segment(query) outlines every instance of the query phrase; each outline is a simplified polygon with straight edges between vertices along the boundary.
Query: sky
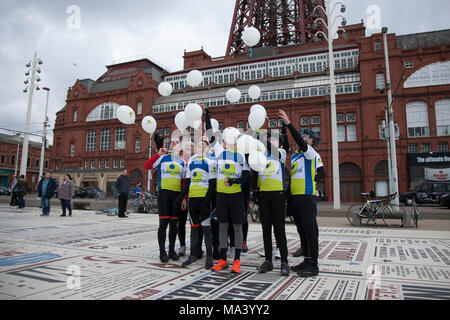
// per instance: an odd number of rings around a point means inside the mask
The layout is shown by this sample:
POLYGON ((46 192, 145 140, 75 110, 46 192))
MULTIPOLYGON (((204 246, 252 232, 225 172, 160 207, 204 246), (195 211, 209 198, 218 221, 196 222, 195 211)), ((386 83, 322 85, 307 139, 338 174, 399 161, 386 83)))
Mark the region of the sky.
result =
MULTIPOLYGON (((213 57, 222 57, 225 53, 235 4, 235 0, 172 0, 168 1, 148 0, 111 1, 101 0, 0 0, 0 70, 4 80, 0 90, 0 133, 12 133, 1 129, 24 130, 28 103, 28 94, 23 93, 26 69, 26 65, 33 57, 35 51, 43 61, 40 86, 50 88, 48 115, 52 130, 56 117, 56 113, 64 107, 68 89, 79 79, 91 78, 96 81, 106 70, 105 66, 123 59, 146 56, 172 72, 183 69, 183 50, 192 51, 202 48, 213 57)), ((366 36, 380 32, 381 27, 387 26, 390 33, 401 35, 446 29, 450 29, 450 0, 419 1, 415 0, 342 0, 347 9, 344 15, 348 24, 355 24, 364 20, 366 27, 366 36)), ((46 91, 34 91, 30 133, 41 134, 45 111, 46 91)), ((51 143, 53 134, 50 129, 49 137, 51 143)), ((40 141, 40 137, 31 137, 36 141, 40 141)))

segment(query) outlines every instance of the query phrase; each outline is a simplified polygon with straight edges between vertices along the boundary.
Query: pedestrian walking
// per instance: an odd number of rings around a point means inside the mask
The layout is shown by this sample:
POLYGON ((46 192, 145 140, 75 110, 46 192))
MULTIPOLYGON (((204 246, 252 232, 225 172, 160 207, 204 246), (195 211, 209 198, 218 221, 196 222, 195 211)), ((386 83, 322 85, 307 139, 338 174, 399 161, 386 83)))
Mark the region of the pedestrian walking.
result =
POLYGON ((69 217, 72 216, 72 211, 71 200, 73 197, 75 193, 75 185, 71 178, 70 174, 66 174, 63 181, 60 185, 59 190, 59 198, 61 203, 62 211, 61 217, 65 217, 66 215, 66 209, 67 209, 69 213, 69 217))
POLYGON ((41 199, 41 204, 42 212, 41 216, 49 216, 50 210, 50 201, 53 196, 56 189, 56 185, 55 181, 51 178, 51 174, 47 171, 44 176, 40 181, 38 185, 38 195, 41 199))
POLYGON ((18 181, 17 177, 15 175, 13 178, 13 182, 12 182, 10 190, 11 190, 11 195, 10 206, 18 206, 17 192, 15 191, 15 187, 18 181))
POLYGON ((118 197, 118 208, 119 206, 118 217, 121 218, 128 218, 125 214, 127 208, 127 204, 129 191, 129 179, 127 175, 127 170, 123 170, 121 175, 118 178, 115 184, 115 186, 119 194, 118 197))
POLYGON ((26 180, 24 175, 20 175, 18 182, 15 185, 13 192, 15 192, 17 196, 17 204, 19 209, 23 209, 25 206, 25 202, 24 197, 28 191, 28 181, 26 180))

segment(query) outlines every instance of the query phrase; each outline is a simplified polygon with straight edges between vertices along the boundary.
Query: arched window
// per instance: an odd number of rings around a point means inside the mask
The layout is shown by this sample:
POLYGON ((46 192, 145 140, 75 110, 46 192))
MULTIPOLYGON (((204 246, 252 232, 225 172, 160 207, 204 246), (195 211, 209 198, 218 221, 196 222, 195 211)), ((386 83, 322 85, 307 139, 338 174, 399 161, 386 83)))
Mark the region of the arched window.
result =
POLYGON ((103 120, 107 120, 116 119, 117 117, 116 112, 120 104, 109 102, 100 105, 93 109, 89 114, 86 119, 86 122, 90 122, 103 120))
POLYGON ((409 88, 429 86, 433 86, 450 84, 450 61, 446 61, 444 62, 439 62, 427 65, 423 67, 415 72, 406 80, 404 84, 404 88, 409 88))
POLYGON ((428 108, 426 103, 422 101, 415 101, 407 104, 406 107, 407 124, 408 132, 408 137, 418 137, 429 136, 428 113, 428 108))

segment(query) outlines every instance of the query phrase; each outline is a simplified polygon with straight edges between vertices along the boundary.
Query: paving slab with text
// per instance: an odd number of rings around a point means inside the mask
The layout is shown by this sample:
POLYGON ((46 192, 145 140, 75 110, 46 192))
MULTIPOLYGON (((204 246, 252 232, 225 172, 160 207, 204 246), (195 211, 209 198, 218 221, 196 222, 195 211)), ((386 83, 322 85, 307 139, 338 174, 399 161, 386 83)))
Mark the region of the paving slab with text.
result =
MULTIPOLYGON (((28 208, 22 211, 6 206, 0 206, 0 299, 44 299, 81 299, 85 300, 158 299, 230 300, 343 299, 450 299, 450 232, 406 229, 356 228, 320 228, 319 277, 303 279, 292 273, 285 277, 279 276, 280 261, 275 259, 273 272, 258 274, 255 268, 264 261, 257 253, 263 249, 261 229, 260 224, 250 224, 248 242, 249 252, 241 254, 241 274, 233 274, 228 270, 217 273, 204 269, 204 258, 189 267, 180 267, 185 258, 164 265, 158 260, 159 252, 157 241, 158 216, 132 213, 128 219, 119 219, 115 216, 99 215, 89 211, 74 211, 74 217, 59 217, 59 208, 53 207, 50 217, 40 217, 38 208, 28 208)), ((299 239, 294 226, 286 224, 290 265, 299 264, 304 258, 293 258, 292 253, 299 248, 299 239)), ((186 238, 189 248, 189 226, 188 222, 186 238)))

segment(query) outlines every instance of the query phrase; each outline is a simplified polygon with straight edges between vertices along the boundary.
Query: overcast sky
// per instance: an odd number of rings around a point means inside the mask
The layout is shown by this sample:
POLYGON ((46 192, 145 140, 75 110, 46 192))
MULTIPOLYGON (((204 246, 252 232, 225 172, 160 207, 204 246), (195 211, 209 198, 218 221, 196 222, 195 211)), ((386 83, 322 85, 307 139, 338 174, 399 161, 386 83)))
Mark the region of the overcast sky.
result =
MULTIPOLYGON (((225 55, 235 0, 171 0, 167 1, 151 0, 110 1, 102 0, 90 1, 86 0, 0 0, 0 68, 3 79, 0 89, 0 127, 24 131, 27 108, 28 95, 23 93, 26 68, 26 63, 31 60, 35 51, 44 62, 41 75, 41 86, 50 87, 49 117, 53 129, 56 113, 64 106, 68 88, 79 79, 90 78, 96 80, 106 71, 105 66, 118 60, 145 55, 173 72, 183 68, 183 51, 199 50, 203 45, 204 50, 214 58, 225 55), (79 20, 73 8, 79 8, 79 20)), ((347 8, 345 15, 349 24, 359 23, 363 19, 366 24, 366 36, 378 32, 377 26, 376 11, 366 11, 372 6, 378 6, 380 15, 379 25, 388 27, 389 31, 398 35, 446 29, 450 29, 450 0, 419 1, 415 0, 342 0, 347 8)), ((31 132, 41 134, 45 107, 46 91, 36 91, 33 100, 31 132)))

